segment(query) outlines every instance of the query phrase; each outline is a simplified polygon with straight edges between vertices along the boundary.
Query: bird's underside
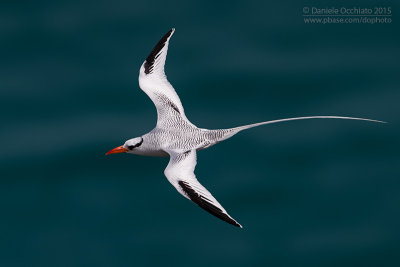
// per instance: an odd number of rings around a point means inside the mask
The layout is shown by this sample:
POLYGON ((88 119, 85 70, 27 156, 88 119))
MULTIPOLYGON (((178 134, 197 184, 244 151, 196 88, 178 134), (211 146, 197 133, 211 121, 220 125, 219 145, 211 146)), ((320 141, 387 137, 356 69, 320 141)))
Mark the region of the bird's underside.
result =
POLYGON ((237 221, 233 219, 207 189, 200 184, 195 176, 194 171, 197 161, 196 151, 207 148, 229 138, 243 130, 262 125, 294 120, 313 119, 348 119, 381 122, 369 119, 335 116, 314 116, 283 119, 258 123, 227 129, 210 130, 198 128, 187 119, 181 102, 172 85, 168 82, 164 70, 169 41, 175 30, 173 29, 166 33, 153 49, 140 68, 139 79, 140 88, 148 95, 155 105, 157 110, 157 125, 152 131, 140 137, 128 140, 125 144, 109 152, 114 153, 125 152, 142 155, 155 156, 170 156, 169 163, 164 173, 168 180, 177 190, 182 195, 213 215, 235 226, 242 227, 237 221))

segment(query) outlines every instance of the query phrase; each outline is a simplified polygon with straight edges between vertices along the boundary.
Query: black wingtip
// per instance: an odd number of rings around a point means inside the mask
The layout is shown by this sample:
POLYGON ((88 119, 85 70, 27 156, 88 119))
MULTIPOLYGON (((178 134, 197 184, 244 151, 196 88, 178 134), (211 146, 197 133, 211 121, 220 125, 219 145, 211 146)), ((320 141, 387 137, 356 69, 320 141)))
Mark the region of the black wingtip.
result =
POLYGON ((232 224, 234 223, 229 223, 231 224, 242 229, 243 229, 243 226, 238 223, 235 221, 234 222, 236 223, 232 224))
POLYGON ((165 44, 175 31, 175 28, 173 28, 167 32, 160 40, 155 46, 151 52, 146 59, 145 63, 144 64, 144 72, 147 74, 151 73, 156 58, 160 51, 164 48, 165 44))
POLYGON ((204 197, 200 195, 194 190, 192 188, 189 184, 183 181, 179 181, 178 183, 191 200, 199 206, 211 214, 228 223, 234 226, 238 227, 243 228, 242 226, 227 214, 217 207, 211 204, 210 202, 206 201, 204 197))

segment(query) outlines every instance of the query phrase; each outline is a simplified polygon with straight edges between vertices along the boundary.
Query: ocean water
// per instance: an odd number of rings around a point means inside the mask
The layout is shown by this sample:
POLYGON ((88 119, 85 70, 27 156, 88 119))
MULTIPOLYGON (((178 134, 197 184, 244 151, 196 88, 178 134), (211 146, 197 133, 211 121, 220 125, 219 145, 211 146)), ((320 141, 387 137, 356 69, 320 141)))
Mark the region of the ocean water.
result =
POLYGON ((398 5, 376 1, 336 2, 257 1, 145 2, 115 0, 111 1, 80 1, 4 2, 0 4, 0 114, 2 124, 0 134, 0 266, 328 266, 399 266, 400 180, 400 125, 399 36, 398 5), (172 27, 177 28, 169 48, 166 70, 168 77, 180 96, 189 119, 201 128, 225 128, 262 121, 289 117, 315 115, 335 115, 371 118, 390 122, 385 124, 356 121, 326 120, 296 121, 251 129, 198 154, 197 177, 245 228, 238 229, 213 217, 179 195, 162 174, 169 159, 122 155, 104 156, 105 152, 122 144, 127 139, 144 134, 155 126, 156 114, 152 101, 139 89, 137 80, 139 67, 157 41, 172 27), (302 11, 304 7, 373 7, 379 4, 393 7, 392 24, 305 24, 302 11))

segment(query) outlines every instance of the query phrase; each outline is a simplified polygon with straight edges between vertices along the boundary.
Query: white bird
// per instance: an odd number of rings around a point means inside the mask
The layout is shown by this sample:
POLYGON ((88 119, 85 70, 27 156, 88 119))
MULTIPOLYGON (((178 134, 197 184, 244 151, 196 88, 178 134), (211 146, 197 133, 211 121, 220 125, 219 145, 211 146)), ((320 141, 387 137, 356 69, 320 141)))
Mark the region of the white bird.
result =
POLYGON ((200 184, 195 175, 194 170, 197 162, 196 151, 208 148, 231 137, 241 131, 247 129, 262 125, 294 120, 313 119, 346 119, 382 122, 375 120, 361 118, 334 116, 316 116, 289 118, 263 122, 227 129, 210 130, 197 127, 188 120, 179 97, 174 89, 167 79, 164 70, 169 41, 175 30, 174 28, 165 34, 153 49, 140 68, 139 79, 140 88, 148 95, 155 105, 157 112, 157 124, 153 130, 142 136, 127 140, 123 145, 113 149, 105 155, 124 152, 134 154, 150 156, 170 156, 169 163, 164 172, 168 180, 177 190, 182 195, 213 215, 235 226, 242 227, 237 221, 233 219, 207 189, 200 184))

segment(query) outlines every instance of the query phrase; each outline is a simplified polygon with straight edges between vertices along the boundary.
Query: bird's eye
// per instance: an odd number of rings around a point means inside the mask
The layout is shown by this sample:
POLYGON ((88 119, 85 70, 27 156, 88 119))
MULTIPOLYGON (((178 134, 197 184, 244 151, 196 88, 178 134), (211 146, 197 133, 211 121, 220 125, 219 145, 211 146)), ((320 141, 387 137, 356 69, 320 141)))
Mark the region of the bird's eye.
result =
POLYGON ((134 150, 133 149, 140 146, 143 142, 143 138, 140 139, 142 140, 138 143, 134 145, 130 145, 126 147, 130 150, 134 150))

